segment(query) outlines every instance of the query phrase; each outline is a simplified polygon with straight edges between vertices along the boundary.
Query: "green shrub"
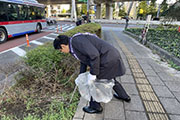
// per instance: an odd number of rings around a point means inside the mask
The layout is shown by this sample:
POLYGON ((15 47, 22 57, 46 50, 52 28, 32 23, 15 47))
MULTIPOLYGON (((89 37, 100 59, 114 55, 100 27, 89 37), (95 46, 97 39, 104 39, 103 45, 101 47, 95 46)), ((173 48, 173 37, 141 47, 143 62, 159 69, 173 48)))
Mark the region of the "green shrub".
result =
POLYGON ((180 33, 176 30, 178 29, 161 29, 155 30, 157 29, 150 29, 148 33, 147 40, 150 41, 150 42, 155 44, 172 54, 177 57, 180 58, 180 33))
POLYGON ((139 36, 139 34, 140 36, 142 32, 142 28, 129 28, 125 30, 139 36))
MULTIPOLYGON (((78 92, 76 92, 72 100, 71 104, 69 104, 75 84, 74 85, 74 80, 79 72, 79 62, 70 55, 65 54, 61 53, 53 48, 52 43, 46 43, 46 44, 38 47, 28 52, 23 59, 22 64, 24 67, 16 78, 17 80, 16 85, 9 89, 4 92, 1 97, 0 102, 0 112, 1 114, 0 119, 7 120, 11 119, 16 120, 20 119, 29 120, 68 120, 72 119, 76 109, 79 98, 78 92)), ((75 33, 82 32, 82 33, 86 32, 95 33, 100 35, 101 31, 100 25, 93 23, 88 24, 84 24, 62 34, 70 36, 74 35, 75 33)))
MULTIPOLYGON (((156 29, 149 29, 147 36, 147 40, 152 43, 153 43, 158 46, 174 55, 175 56, 179 58, 180 58, 180 34, 177 29, 171 26, 171 28, 169 29, 163 27, 159 27, 156 29)), ((131 32, 136 35, 141 35, 141 33, 142 29, 140 28, 130 28, 132 29, 127 29, 127 31, 131 32)))
POLYGON ((94 34, 95 34, 100 37, 101 37, 101 28, 100 24, 94 23, 88 23, 90 24, 85 24, 78 26, 73 29, 68 31, 69 32, 62 33, 63 35, 72 36, 77 33, 83 33, 88 32, 94 34))

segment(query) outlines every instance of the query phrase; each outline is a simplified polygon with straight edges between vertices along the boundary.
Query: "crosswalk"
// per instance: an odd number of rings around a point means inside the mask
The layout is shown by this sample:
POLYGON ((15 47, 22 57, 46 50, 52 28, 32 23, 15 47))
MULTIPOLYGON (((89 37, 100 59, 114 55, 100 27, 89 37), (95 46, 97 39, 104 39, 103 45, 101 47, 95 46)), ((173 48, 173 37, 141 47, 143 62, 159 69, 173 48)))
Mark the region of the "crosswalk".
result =
POLYGON ((49 26, 45 29, 41 31, 49 31, 58 32, 56 31, 60 32, 64 32, 72 29, 76 27, 75 26, 74 24, 65 24, 61 25, 55 25, 49 26))

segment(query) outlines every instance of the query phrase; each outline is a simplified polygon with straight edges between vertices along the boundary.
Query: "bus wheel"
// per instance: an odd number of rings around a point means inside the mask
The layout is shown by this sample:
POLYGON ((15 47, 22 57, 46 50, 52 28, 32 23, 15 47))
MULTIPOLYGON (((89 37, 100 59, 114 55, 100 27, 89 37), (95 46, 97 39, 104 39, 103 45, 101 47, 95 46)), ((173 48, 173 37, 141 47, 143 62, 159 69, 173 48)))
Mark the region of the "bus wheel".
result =
POLYGON ((7 35, 6 31, 2 28, 0 28, 0 43, 2 43, 6 41, 7 39, 7 35))
POLYGON ((36 29, 38 33, 41 32, 41 28, 40 24, 37 24, 36 29))

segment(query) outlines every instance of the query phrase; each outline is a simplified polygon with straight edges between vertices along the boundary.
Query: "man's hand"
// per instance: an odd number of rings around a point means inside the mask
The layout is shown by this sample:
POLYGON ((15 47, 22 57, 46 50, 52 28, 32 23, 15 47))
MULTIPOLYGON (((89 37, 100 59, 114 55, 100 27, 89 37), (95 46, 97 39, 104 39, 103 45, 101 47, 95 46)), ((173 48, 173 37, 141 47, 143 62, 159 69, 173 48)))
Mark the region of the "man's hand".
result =
POLYGON ((96 79, 96 75, 93 75, 89 73, 88 76, 88 85, 91 85, 96 79))

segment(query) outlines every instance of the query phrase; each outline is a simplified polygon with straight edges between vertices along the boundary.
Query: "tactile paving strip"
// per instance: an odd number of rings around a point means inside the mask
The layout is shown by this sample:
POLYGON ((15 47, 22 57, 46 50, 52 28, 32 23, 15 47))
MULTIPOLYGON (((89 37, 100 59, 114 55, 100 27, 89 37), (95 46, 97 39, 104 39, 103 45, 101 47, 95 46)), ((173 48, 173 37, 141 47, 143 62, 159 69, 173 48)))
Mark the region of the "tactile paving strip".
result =
POLYGON ((134 55, 131 54, 131 53, 124 44, 125 43, 122 43, 116 35, 111 31, 114 38, 118 41, 120 46, 126 57, 131 70, 134 78, 140 95, 143 103, 145 107, 149 120, 169 120, 169 118, 163 107, 155 93, 151 86, 151 85, 145 75, 142 69, 136 59, 134 55))

